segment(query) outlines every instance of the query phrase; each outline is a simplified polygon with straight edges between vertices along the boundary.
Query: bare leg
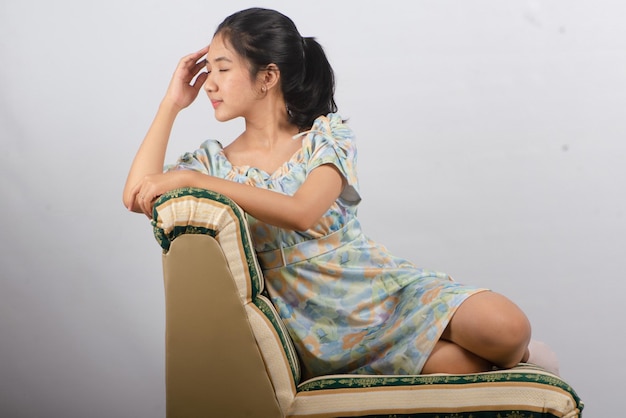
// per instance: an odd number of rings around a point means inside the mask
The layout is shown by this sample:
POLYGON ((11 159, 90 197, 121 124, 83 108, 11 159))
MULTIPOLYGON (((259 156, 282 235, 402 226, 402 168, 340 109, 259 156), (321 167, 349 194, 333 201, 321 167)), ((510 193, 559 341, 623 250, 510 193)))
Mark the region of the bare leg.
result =
POLYGON ((486 360, 476 355, 449 341, 441 340, 437 343, 427 361, 423 367, 421 373, 424 374, 441 373, 460 374, 475 373, 487 371, 492 368, 492 364, 486 360))
POLYGON ((422 373, 461 373, 485 371, 490 369, 492 365, 504 368, 509 368, 528 358, 528 347, 531 331, 529 322, 526 316, 513 302, 501 295, 493 292, 486 291, 471 296, 458 308, 443 334, 440 341, 432 352, 423 369, 422 373))

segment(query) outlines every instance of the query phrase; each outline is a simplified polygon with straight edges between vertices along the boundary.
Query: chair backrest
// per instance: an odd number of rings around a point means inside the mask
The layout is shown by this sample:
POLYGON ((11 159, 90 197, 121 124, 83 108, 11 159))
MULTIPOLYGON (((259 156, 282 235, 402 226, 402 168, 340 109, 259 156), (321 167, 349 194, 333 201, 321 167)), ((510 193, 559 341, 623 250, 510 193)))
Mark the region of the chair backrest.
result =
MULTIPOLYGON (((186 284, 180 279, 181 275, 192 276, 199 273, 196 281, 212 283, 220 275, 219 282, 229 282, 238 301, 234 304, 241 307, 247 324, 242 329, 250 330, 270 382, 277 402, 284 416, 292 404, 300 378, 300 364, 292 342, 274 307, 265 293, 263 277, 254 252, 245 213, 231 200, 217 193, 201 189, 185 188, 166 193, 155 203, 153 224, 155 237, 164 251, 163 261, 166 284, 166 295, 180 294, 179 300, 166 301, 167 328, 180 329, 170 325, 169 321, 193 321, 194 330, 206 328, 204 322, 215 323, 209 332, 214 334, 213 339, 220 338, 220 334, 232 332, 233 326, 231 319, 238 316, 231 311, 225 319, 224 304, 228 290, 228 285, 219 289, 211 287, 204 296, 184 294, 186 289, 195 288, 186 284), (178 311, 190 311, 190 301, 197 298, 198 309, 207 311, 193 318, 178 311), (201 240, 209 241, 202 247, 197 243, 201 240), (211 260, 206 260, 209 250, 213 255, 211 260), (215 325, 216 319, 223 322, 221 327, 215 325), (207 297, 220 299, 208 302, 207 297), (213 250, 210 241, 216 242, 213 250), (227 279, 220 278, 225 274, 229 275, 227 279), (175 287, 180 289, 178 293, 174 292, 175 287), (220 271, 222 265, 227 271, 220 271)), ((171 335, 167 342, 167 350, 189 350, 190 341, 180 345, 181 336, 171 335)), ((206 356, 212 363, 223 361, 219 356, 233 356, 226 343, 221 345, 222 350, 206 356)), ((183 382, 189 370, 180 373, 181 377, 174 386, 183 382)), ((168 384, 174 377, 175 371, 168 368, 168 384)), ((247 376, 237 376, 232 382, 241 381, 247 376)), ((207 350, 206 346, 199 346, 198 350, 207 350)), ((237 394, 242 399, 241 386, 237 394)), ((175 370, 184 370, 178 364, 175 370)), ((197 357, 204 354, 188 354, 197 357)), ((250 353, 245 357, 255 357, 250 353)))

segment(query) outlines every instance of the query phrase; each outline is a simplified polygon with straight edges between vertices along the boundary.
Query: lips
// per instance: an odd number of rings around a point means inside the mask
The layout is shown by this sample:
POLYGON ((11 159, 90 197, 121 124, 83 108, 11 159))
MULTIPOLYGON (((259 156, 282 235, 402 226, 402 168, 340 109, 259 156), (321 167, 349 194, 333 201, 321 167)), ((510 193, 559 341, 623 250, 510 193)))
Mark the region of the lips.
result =
POLYGON ((217 108, 222 102, 221 100, 215 100, 211 99, 211 103, 213 107, 213 108, 217 108))

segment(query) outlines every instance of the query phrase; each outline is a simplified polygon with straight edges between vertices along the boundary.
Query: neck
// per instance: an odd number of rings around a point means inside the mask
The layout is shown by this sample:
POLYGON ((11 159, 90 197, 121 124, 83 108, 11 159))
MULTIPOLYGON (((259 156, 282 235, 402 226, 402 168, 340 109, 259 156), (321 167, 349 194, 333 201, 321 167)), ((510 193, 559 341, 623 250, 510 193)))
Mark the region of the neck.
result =
POLYGON ((285 104, 283 98, 278 98, 266 97, 256 113, 245 119, 245 130, 242 136, 251 146, 262 148, 271 148, 277 143, 284 140, 286 138, 290 138, 298 133, 298 128, 289 122, 285 104))

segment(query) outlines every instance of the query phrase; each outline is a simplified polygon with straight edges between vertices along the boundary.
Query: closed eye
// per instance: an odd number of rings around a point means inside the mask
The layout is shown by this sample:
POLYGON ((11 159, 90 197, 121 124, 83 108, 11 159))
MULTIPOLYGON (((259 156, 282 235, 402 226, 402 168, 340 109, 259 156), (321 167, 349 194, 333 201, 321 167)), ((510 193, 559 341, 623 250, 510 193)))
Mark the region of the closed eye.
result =
MULTIPOLYGON (((229 69, 218 69, 218 72, 225 72, 231 70, 229 69)), ((209 70, 208 68, 206 71, 207 74, 210 74, 211 72, 210 68, 209 70)))

